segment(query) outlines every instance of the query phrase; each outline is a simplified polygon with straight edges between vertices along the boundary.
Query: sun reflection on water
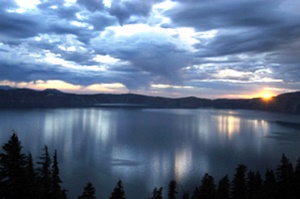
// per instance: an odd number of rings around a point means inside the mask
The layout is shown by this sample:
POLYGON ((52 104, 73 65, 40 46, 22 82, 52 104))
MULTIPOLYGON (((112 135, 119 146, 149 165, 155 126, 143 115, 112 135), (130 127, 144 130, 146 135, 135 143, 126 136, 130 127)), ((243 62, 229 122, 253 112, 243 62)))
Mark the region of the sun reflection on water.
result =
POLYGON ((178 181, 180 182, 183 178, 187 176, 190 170, 191 165, 193 164, 192 151, 190 147, 185 147, 179 150, 178 149, 176 150, 175 159, 175 167, 174 172, 175 170, 175 175, 176 181, 178 181))
POLYGON ((218 129, 220 136, 224 135, 230 139, 236 134, 240 133, 240 128, 241 122, 240 118, 235 117, 231 115, 221 115, 217 117, 217 121, 218 129))

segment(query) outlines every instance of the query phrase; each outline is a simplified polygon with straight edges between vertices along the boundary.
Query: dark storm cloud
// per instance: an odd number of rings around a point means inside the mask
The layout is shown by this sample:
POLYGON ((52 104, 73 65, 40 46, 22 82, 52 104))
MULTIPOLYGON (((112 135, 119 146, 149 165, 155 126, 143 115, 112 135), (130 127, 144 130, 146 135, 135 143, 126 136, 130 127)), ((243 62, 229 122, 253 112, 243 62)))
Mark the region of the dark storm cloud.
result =
POLYGON ((117 17, 118 20, 121 25, 122 25, 132 16, 141 16, 145 17, 150 13, 153 3, 151 0, 147 1, 133 0, 127 1, 116 0, 112 1, 111 7, 109 9, 110 14, 117 17))
POLYGON ((28 82, 40 80, 46 81, 49 80, 59 80, 67 82, 72 84, 79 85, 87 86, 93 84, 99 83, 99 79, 103 82, 111 82, 111 77, 106 74, 91 72, 91 71, 78 73, 78 71, 74 71, 67 69, 65 69, 58 65, 53 65, 45 63, 30 63, 24 62, 14 63, 10 63, 6 61, 0 61, 0 80, 7 80, 17 82, 28 82))
POLYGON ((274 13, 279 1, 278 0, 270 1, 259 1, 261 0, 245 1, 244 0, 238 1, 235 0, 231 1, 224 1, 214 0, 208 1, 179 1, 179 5, 167 12, 165 14, 171 18, 173 22, 179 26, 188 26, 193 27, 199 30, 207 30, 223 28, 244 27, 262 27, 271 24, 276 24, 279 18, 278 16, 274 15, 274 13))
POLYGON ((62 35, 70 34, 75 35, 77 36, 78 40, 84 43, 88 43, 95 33, 93 31, 89 31, 88 29, 76 26, 71 24, 67 21, 62 21, 60 22, 54 23, 49 25, 48 31, 55 34, 62 35))
POLYGON ((55 18, 57 17, 60 19, 67 19, 72 20, 76 19, 76 13, 80 11, 80 9, 79 7, 75 5, 66 7, 64 5, 63 7, 64 1, 65 0, 53 0, 55 1, 49 0, 43 0, 37 7, 42 11, 44 16, 48 17, 51 16, 55 18))
POLYGON ((100 12, 94 12, 87 21, 89 23, 94 26, 94 30, 99 31, 101 31, 105 29, 105 27, 112 26, 112 25, 116 25, 117 23, 116 19, 113 17, 100 12))
POLYGON ((248 29, 233 33, 231 32, 221 33, 210 41, 208 44, 203 45, 199 44, 195 45, 196 48, 200 50, 198 55, 202 57, 211 56, 218 56, 229 55, 239 53, 250 52, 254 52, 259 53, 272 51, 277 49, 286 48, 282 45, 292 44, 300 38, 300 31, 299 27, 300 25, 300 21, 291 22, 287 21, 283 24, 278 24, 272 27, 267 27, 259 29, 248 29))
POLYGON ((49 80, 58 78, 65 74, 63 72, 50 69, 47 67, 45 67, 45 63, 43 66, 35 64, 23 62, 15 63, 10 63, 6 61, 0 61, 0 77, 1 79, 13 81, 18 82, 25 82, 39 80, 37 79, 44 80, 49 80))
POLYGON ((43 27, 41 23, 35 19, 38 16, 27 14, 19 14, 15 13, 13 14, 5 12, 0 12, 0 30, 1 28, 0 35, 1 35, 8 38, 17 38, 15 39, 22 38, 26 38, 36 36, 39 32, 43 31, 43 27))

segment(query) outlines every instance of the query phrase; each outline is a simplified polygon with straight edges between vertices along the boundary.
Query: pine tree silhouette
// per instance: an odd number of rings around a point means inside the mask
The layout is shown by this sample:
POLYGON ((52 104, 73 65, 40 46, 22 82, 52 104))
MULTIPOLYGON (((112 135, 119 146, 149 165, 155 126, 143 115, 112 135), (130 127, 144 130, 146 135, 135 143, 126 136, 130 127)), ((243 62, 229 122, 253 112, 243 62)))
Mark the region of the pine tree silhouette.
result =
POLYGON ((41 160, 36 163, 40 166, 37 169, 38 177, 38 181, 40 185, 40 191, 41 197, 45 199, 49 199, 51 198, 52 190, 52 178, 51 180, 52 173, 50 169, 51 165, 51 160, 49 155, 48 148, 47 146, 44 146, 43 151, 44 153, 38 158, 41 160))
POLYGON ((111 194, 110 199, 125 199, 125 192, 123 187, 122 182, 123 181, 119 180, 116 186, 111 194))
POLYGON ((243 164, 239 164, 236 170, 236 172, 233 179, 232 184, 232 199, 246 199, 247 185, 246 187, 245 173, 247 169, 247 167, 243 164))
POLYGON ((90 182, 89 181, 85 187, 84 186, 84 190, 83 193, 77 198, 80 199, 96 199, 95 193, 96 193, 95 189, 92 183, 90 182))
POLYGON ((26 190, 26 178, 25 174, 26 160, 26 156, 21 152, 22 148, 21 143, 18 138, 15 131, 7 143, 2 146, 4 153, 0 153, 0 191, 1 193, 0 198, 22 198, 27 197, 26 190))
POLYGON ((282 198, 292 198, 294 194, 292 192, 293 170, 293 166, 285 155, 283 153, 279 164, 276 171, 277 183, 277 190, 278 192, 277 197, 282 198))
POLYGON ((177 184, 175 180, 173 180, 169 183, 168 190, 168 199, 176 199, 176 194, 178 193, 177 190, 177 184))
POLYGON ((217 198, 220 199, 229 199, 230 197, 230 181, 228 175, 224 176, 219 182, 217 192, 217 198))
POLYGON ((293 187, 295 195, 295 198, 300 198, 300 158, 298 158, 296 164, 294 174, 294 185, 293 187))
POLYGON ((207 172, 202 179, 202 183, 200 187, 200 194, 199 194, 201 199, 214 199, 216 196, 216 190, 214 182, 214 178, 210 175, 207 172))
POLYGON ((32 199, 39 198, 38 195, 37 186, 38 188, 37 180, 36 171, 35 173, 34 166, 31 153, 29 153, 27 157, 26 174, 26 184, 27 188, 28 198, 32 199))
POLYGON ((275 175, 273 171, 274 170, 267 169, 265 176, 265 180, 263 184, 262 190, 262 194, 263 194, 262 198, 275 199, 276 193, 275 195, 276 187, 276 182, 275 175))
POLYGON ((62 190, 60 185, 62 182, 59 175, 59 169, 57 159, 57 151, 55 150, 53 158, 52 173, 52 197, 56 199, 64 199, 65 197, 62 190))
POLYGON ((154 189, 152 193, 152 197, 149 199, 163 199, 162 192, 163 188, 161 186, 159 189, 155 188, 154 189))

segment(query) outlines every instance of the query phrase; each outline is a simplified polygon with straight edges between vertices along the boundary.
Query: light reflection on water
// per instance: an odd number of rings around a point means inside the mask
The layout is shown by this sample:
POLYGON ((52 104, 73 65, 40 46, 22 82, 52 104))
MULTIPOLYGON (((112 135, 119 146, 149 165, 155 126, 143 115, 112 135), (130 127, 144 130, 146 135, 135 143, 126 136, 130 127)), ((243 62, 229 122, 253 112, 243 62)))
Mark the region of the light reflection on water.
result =
POLYGON ((12 110, 0 110, 0 142, 6 142, 13 128, 17 131, 26 152, 31 151, 34 157, 41 155, 41 149, 45 144, 53 151, 58 150, 62 178, 69 191, 70 198, 76 198, 87 181, 92 181, 96 187, 97 192, 101 198, 108 198, 118 179, 122 179, 129 198, 149 198, 154 187, 164 186, 166 192, 168 182, 174 178, 181 185, 199 185, 203 174, 207 171, 218 179, 226 174, 232 175, 237 164, 244 163, 254 170, 259 169, 264 170, 269 167, 273 168, 277 164, 282 152, 286 153, 293 162, 298 156, 300 135, 298 141, 296 134, 299 130, 287 125, 283 126, 274 121, 300 122, 299 115, 288 115, 251 111, 214 110, 206 109, 201 110, 149 109, 91 109, 76 109, 12 110), (293 135, 293 139, 288 139, 289 135, 293 135), (287 143, 285 140, 292 140, 287 143))

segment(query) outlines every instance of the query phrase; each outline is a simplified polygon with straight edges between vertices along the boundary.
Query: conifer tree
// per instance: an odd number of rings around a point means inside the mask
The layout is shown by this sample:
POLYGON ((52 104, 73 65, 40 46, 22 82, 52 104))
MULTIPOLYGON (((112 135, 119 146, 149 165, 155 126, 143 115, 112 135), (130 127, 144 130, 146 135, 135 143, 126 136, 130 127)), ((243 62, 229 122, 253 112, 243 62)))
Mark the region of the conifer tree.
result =
POLYGON ((45 199, 49 199, 51 198, 52 190, 52 182, 51 175, 52 177, 51 166, 51 159, 48 151, 48 147, 46 146, 44 146, 43 151, 44 153, 38 158, 41 160, 36 163, 40 166, 37 169, 38 175, 38 179, 40 186, 40 191, 41 197, 45 199))
POLYGON ((300 198, 300 157, 299 157, 296 163, 294 174, 294 188, 293 186, 295 195, 296 198, 300 198))
POLYGON ((257 197, 259 196, 259 192, 261 188, 262 184, 261 179, 259 172, 256 173, 256 175, 253 171, 249 171, 247 177, 247 183, 248 193, 247 191, 248 199, 258 198, 257 197))
POLYGON ((37 181, 36 174, 34 168, 34 166, 31 153, 29 153, 27 157, 26 174, 26 185, 27 189, 28 197, 29 198, 33 199, 38 198, 37 191, 37 181))
POLYGON ((276 182, 275 175, 273 171, 274 170, 267 169, 265 176, 265 180, 263 184, 263 190, 262 192, 263 196, 262 198, 274 199, 276 194, 275 195, 276 187, 276 182))
POLYGON ((199 187, 195 187, 193 194, 191 197, 191 199, 199 199, 200 197, 200 191, 199 187))
POLYGON ((187 191, 183 193, 182 199, 189 199, 189 192, 187 191))
POLYGON ((83 193, 77 198, 80 199, 96 199, 95 192, 96 192, 94 187, 92 183, 90 182, 89 181, 85 187, 84 186, 84 190, 83 193))
POLYGON ((53 159, 52 172, 52 187, 53 191, 52 196, 57 199, 63 198, 63 195, 60 184, 62 183, 62 182, 59 176, 59 169, 57 159, 57 151, 55 150, 53 159))
POLYGON ((22 148, 21 143, 18 138, 15 131, 7 143, 2 146, 4 152, 0 154, 0 191, 1 193, 0 198, 22 198, 26 197, 26 191, 25 182, 26 178, 25 176, 26 156, 21 152, 22 148))
POLYGON ((177 190, 177 184, 175 180, 173 180, 169 183, 168 192, 168 199, 176 199, 176 194, 178 193, 177 190))
POLYGON ((293 167, 289 160, 283 153, 280 162, 280 163, 277 168, 277 172, 276 174, 278 187, 277 188, 278 193, 277 196, 283 198, 291 198, 293 194, 292 191, 293 171, 293 167))
POLYGON ((116 186, 111 194, 110 199, 125 199, 125 193, 122 182, 123 181, 119 180, 116 186))
POLYGON ((200 187, 200 198, 203 199, 214 199, 216 194, 216 190, 214 182, 214 178, 210 175, 207 172, 202 179, 202 183, 200 187))
POLYGON ((247 185, 246 187, 245 173, 247 169, 247 167, 243 164, 239 164, 236 170, 236 172, 233 179, 232 184, 232 199, 246 199, 247 185))
POLYGON ((151 199, 163 199, 162 192, 163 188, 161 186, 159 189, 155 188, 154 189, 152 193, 152 195, 151 199))
POLYGON ((219 182, 217 192, 217 198, 220 199, 229 199, 230 197, 230 181, 228 177, 228 175, 224 176, 219 182))

